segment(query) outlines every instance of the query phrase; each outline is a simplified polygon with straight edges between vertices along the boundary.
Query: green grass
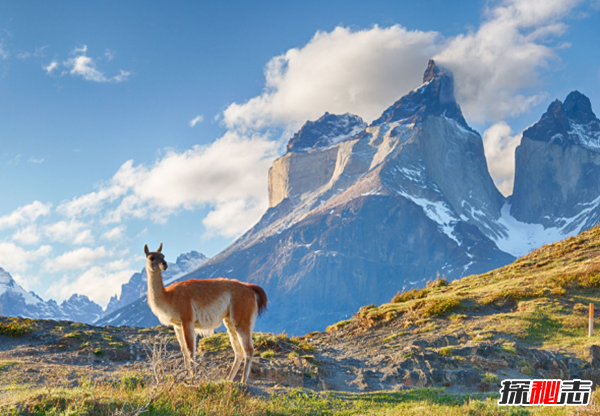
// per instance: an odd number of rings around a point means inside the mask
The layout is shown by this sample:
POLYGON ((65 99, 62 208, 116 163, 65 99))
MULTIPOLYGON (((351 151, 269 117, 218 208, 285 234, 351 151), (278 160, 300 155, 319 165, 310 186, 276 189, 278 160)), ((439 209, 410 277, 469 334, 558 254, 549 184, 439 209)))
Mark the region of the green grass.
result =
POLYGON ((343 320, 327 327, 326 330, 326 332, 330 332, 338 330, 346 326, 352 322, 352 320, 343 320))
POLYGON ((38 416, 63 415, 81 415, 100 416, 144 410, 146 416, 186 416, 190 415, 255 416, 261 415, 284 416, 347 416, 370 415, 382 416, 441 415, 454 416, 471 415, 476 416, 567 415, 567 408, 533 408, 511 407, 501 408, 497 406, 498 394, 453 395, 445 393, 443 389, 418 389, 396 392, 350 393, 332 392, 314 393, 299 389, 273 395, 267 398, 249 395, 242 386, 232 383, 206 383, 190 387, 182 385, 148 386, 146 378, 133 376, 111 382, 101 383, 84 383, 75 389, 45 388, 31 393, 23 399, 19 406, 12 405, 0 406, 3 415, 11 416, 32 415, 38 416))
POLYGON ((85 337, 84 336, 81 332, 75 331, 65 335, 64 338, 67 338, 81 340, 85 337))
POLYGON ((501 348, 503 351, 512 355, 516 355, 517 353, 516 346, 510 343, 505 343, 503 344, 502 344, 501 348))
POLYGON ((454 347, 452 346, 447 346, 449 347, 444 347, 439 350, 439 355, 447 357, 447 356, 451 356, 454 350, 454 347))
POLYGON ((276 357, 276 353, 272 350, 268 350, 263 352, 259 356, 264 359, 268 359, 275 358, 276 357))
POLYGON ((7 370, 19 364, 18 362, 10 361, 0 361, 0 372, 6 370, 7 370))

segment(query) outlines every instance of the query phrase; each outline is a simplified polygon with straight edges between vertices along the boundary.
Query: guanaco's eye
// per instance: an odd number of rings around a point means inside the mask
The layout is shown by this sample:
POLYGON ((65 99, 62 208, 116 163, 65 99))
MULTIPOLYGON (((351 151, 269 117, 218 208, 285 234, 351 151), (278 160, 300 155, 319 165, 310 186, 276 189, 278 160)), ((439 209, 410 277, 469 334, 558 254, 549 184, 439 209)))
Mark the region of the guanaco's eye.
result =
POLYGON ((152 255, 150 258, 151 261, 154 261, 154 257, 152 255))

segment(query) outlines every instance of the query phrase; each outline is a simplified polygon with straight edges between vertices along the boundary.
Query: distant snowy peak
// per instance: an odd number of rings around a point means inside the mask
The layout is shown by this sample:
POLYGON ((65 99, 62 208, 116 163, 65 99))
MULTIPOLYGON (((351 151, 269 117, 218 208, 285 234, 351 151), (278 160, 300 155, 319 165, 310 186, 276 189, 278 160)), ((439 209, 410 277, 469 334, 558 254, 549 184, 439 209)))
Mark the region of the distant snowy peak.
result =
MULTIPOLYGON (((191 251, 191 252, 180 255, 176 260, 175 264, 170 265, 171 273, 168 277, 163 272, 164 279, 164 283, 168 284, 181 277, 195 270, 207 261, 209 260, 205 255, 196 251, 191 251)), ((144 279, 145 281, 148 279, 144 279)))
POLYGON ((381 117, 371 124, 374 126, 401 120, 407 120, 408 123, 415 123, 424 120, 428 115, 443 116, 454 120, 467 130, 472 131, 463 117, 460 107, 456 102, 454 95, 454 81, 451 71, 436 65, 434 61, 430 60, 427 68, 424 74, 423 84, 404 96, 383 112, 381 117))
POLYGON ((579 145, 595 151, 600 151, 600 122, 592 110, 590 100, 584 95, 577 91, 572 91, 562 104, 558 99, 552 102, 540 120, 540 121, 524 131, 523 136, 536 141, 546 141, 551 143, 565 146, 569 144, 579 145))
POLYGON ((315 121, 307 121, 303 127, 290 140, 287 147, 287 151, 298 152, 304 152, 310 149, 316 149, 331 146, 356 135, 365 129, 367 124, 361 117, 348 113, 341 115, 336 115, 326 112, 322 117, 315 121))
POLYGON ((24 290, 21 286, 17 284, 10 274, 4 270, 5 269, 0 268, 0 296, 6 293, 13 294, 11 295, 21 296, 24 302, 29 305, 33 305, 43 302, 40 298, 32 292, 28 292, 24 290))

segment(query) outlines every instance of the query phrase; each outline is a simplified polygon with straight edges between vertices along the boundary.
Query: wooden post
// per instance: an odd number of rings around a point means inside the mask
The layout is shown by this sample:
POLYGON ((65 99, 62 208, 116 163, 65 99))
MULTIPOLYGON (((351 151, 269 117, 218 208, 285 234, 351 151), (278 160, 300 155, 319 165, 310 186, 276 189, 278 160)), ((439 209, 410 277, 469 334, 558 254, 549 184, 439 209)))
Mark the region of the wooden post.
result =
POLYGON ((590 338, 593 334, 594 314, 594 305, 595 304, 591 303, 589 305, 589 331, 588 335, 590 338))

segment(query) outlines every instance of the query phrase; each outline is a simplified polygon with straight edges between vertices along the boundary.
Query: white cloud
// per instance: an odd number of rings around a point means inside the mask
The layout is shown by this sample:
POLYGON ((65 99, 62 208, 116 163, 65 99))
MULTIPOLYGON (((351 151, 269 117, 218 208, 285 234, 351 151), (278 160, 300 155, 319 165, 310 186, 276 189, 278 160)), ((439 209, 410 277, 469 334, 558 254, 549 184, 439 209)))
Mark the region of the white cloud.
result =
POLYGON ((201 221, 208 231, 207 237, 217 234, 227 237, 234 237, 247 230, 249 226, 255 224, 264 213, 268 206, 265 200, 257 198, 250 201, 242 199, 233 200, 217 204, 215 208, 201 221))
POLYGON ((44 158, 39 158, 30 157, 28 160, 28 162, 36 164, 40 164, 44 162, 44 158))
POLYGON ((96 261, 105 258, 111 254, 102 246, 95 249, 92 249, 88 247, 83 247, 72 251, 66 252, 56 258, 45 261, 45 270, 52 272, 76 269, 87 267, 96 261))
POLYGON ((30 291, 32 287, 39 284, 40 282, 39 278, 36 276, 26 275, 24 276, 18 273, 11 273, 11 275, 17 283, 18 284, 23 287, 26 291, 30 291))
POLYGON ((102 239, 110 241, 117 241, 122 239, 123 237, 124 232, 127 228, 123 225, 122 225, 115 227, 104 233, 101 236, 102 239))
POLYGON ((23 244, 34 244, 39 242, 41 238, 41 235, 35 224, 31 224, 15 233, 12 238, 17 241, 23 244))
POLYGON ((512 130, 508 124, 502 121, 493 125, 486 130, 483 135, 483 143, 489 171, 498 189, 506 196, 512 194, 514 179, 515 157, 515 149, 520 143, 523 134, 512 135, 512 130))
POLYGON ((73 244, 78 245, 88 244, 92 244, 94 243, 94 239, 92 235, 91 230, 87 229, 86 229, 77 234, 73 240, 73 244))
POLYGON ((44 57, 44 50, 49 46, 45 46, 41 47, 35 47, 34 53, 30 52, 24 51, 17 54, 15 58, 20 59, 24 60, 27 59, 31 57, 44 57))
POLYGON ((29 224, 34 222, 41 216, 45 216, 49 215, 52 204, 44 204, 37 200, 32 203, 18 208, 10 214, 0 217, 0 229, 11 228, 23 224, 29 224))
MULTIPOLYGON (((87 47, 85 44, 83 47, 74 49, 73 54, 74 56, 63 62, 63 65, 69 69, 69 73, 74 76, 79 76, 88 81, 101 82, 114 82, 116 83, 126 81, 131 74, 129 71, 120 70, 120 74, 109 78, 102 72, 96 68, 96 63, 98 59, 94 59, 86 55, 87 51, 87 47)), ((46 69, 49 74, 50 71, 46 69)))
POLYGON ((264 93, 242 104, 233 103, 224 112, 224 121, 229 128, 261 128, 276 125, 294 125, 318 118, 326 111, 333 113, 349 112, 360 115, 369 122, 378 117, 384 109, 420 83, 428 59, 439 50, 440 35, 435 32, 409 31, 398 24, 388 28, 374 27, 370 29, 355 31, 339 26, 331 32, 317 32, 306 46, 289 50, 285 53, 270 60, 265 69, 266 89, 264 93))
POLYGON ((120 294, 121 285, 127 282, 137 270, 127 269, 111 272, 99 267, 95 266, 87 270, 73 281, 66 277, 57 282, 53 283, 46 292, 46 295, 52 296, 61 300, 66 299, 74 293, 88 296, 92 300, 105 307, 111 298, 115 293, 120 294))
POLYGON ((52 72, 59 67, 59 63, 56 61, 52 61, 50 64, 42 68, 46 71, 47 74, 53 73, 52 72))
POLYGON ((487 20, 482 23, 477 31, 455 37, 447 40, 443 48, 434 58, 439 63, 450 68, 454 74, 456 82, 456 95, 468 119, 481 122, 500 120, 507 116, 515 116, 527 111, 546 96, 543 92, 527 94, 522 91, 536 86, 540 70, 559 59, 548 41, 564 33, 566 27, 560 20, 567 16, 582 0, 506 0, 496 7, 486 11, 487 20))
POLYGON ((33 251, 27 251, 20 247, 12 243, 4 242, 0 242, 0 267, 4 268, 9 271, 21 272, 26 270, 30 267, 30 263, 45 257, 52 251, 52 246, 44 245, 33 251))
POLYGON ((380 115, 382 111, 407 92, 419 84, 428 59, 432 58, 453 71, 456 79, 456 95, 467 119, 480 122, 498 121, 507 116, 515 116, 528 110, 545 97, 543 92, 526 93, 522 91, 535 87, 541 69, 558 59, 550 41, 564 33, 566 27, 560 20, 566 17, 582 0, 507 0, 486 11, 486 19, 477 30, 450 38, 444 38, 437 32, 410 31, 398 25, 387 28, 374 27, 366 30, 353 31, 347 28, 337 27, 331 32, 318 32, 305 47, 290 49, 285 53, 270 60, 265 69, 266 88, 264 93, 241 104, 233 103, 224 112, 224 121, 229 128, 261 128, 279 124, 296 126, 309 119, 313 120, 327 111, 334 113, 350 112, 359 115, 369 122, 380 115))
POLYGON ((60 221, 50 225, 45 226, 44 230, 44 234, 52 241, 81 245, 82 244, 93 244, 93 238, 89 229, 85 229, 88 225, 82 222, 73 219, 68 222, 66 221, 60 221))
POLYGON ((204 121, 204 117, 203 115, 199 115, 192 119, 189 124, 191 126, 189 127, 193 127, 198 123, 200 123, 204 121))
MULTIPOLYGON (((233 206, 243 208, 244 212, 238 212, 238 218, 251 218, 247 222, 236 220, 226 226, 228 236, 236 229, 239 234, 260 217, 259 207, 266 208, 266 188, 268 167, 277 154, 278 144, 261 135, 243 136, 233 132, 229 132, 209 146, 196 146, 182 153, 170 151, 151 167, 133 165, 133 161, 125 162, 111 180, 98 190, 61 204, 57 210, 68 217, 99 214, 102 210, 109 209, 104 221, 110 223, 120 222, 131 217, 152 220, 159 223, 166 221, 169 216, 181 209, 191 210, 201 206, 210 205, 214 207, 211 217, 206 224, 213 231, 222 230, 218 219, 220 210, 225 209, 230 213, 233 206), (111 210, 106 205, 113 202, 119 204, 111 210)), ((114 238, 122 231, 119 227, 102 236, 107 239, 114 238)))
POLYGON ((107 185, 102 185, 98 191, 89 193, 82 196, 74 198, 70 201, 61 203, 57 208, 58 212, 68 217, 74 217, 84 215, 92 215, 97 213, 103 208, 106 203, 112 202, 125 195, 138 179, 138 168, 133 168, 133 161, 131 160, 124 163, 110 181, 107 185))
POLYGON ((130 262, 120 259, 108 263, 105 267, 106 270, 111 271, 119 271, 125 269, 126 269, 130 266, 130 262))

